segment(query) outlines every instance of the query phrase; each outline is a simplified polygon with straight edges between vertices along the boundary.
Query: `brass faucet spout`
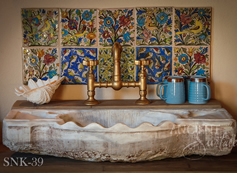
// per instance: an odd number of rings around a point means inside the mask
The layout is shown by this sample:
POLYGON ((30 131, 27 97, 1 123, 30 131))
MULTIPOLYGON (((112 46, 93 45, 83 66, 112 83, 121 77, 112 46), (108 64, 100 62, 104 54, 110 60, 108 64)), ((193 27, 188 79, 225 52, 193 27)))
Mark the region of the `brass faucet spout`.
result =
POLYGON ((118 43, 120 42, 115 42, 112 49, 113 57, 114 65, 113 80, 113 81, 117 82, 121 81, 121 77, 120 62, 121 54, 122 50, 122 46, 118 43))

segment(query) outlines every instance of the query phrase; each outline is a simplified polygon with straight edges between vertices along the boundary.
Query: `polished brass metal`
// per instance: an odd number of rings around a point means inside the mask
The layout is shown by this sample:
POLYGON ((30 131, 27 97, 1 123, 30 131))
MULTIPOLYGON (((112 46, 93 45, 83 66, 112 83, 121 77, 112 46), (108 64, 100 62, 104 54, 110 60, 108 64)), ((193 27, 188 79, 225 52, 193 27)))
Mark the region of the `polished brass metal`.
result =
POLYGON ((114 65, 113 70, 113 78, 112 82, 97 82, 95 81, 95 77, 93 73, 93 66, 99 65, 98 64, 98 60, 91 60, 89 61, 85 60, 83 61, 83 65, 89 66, 89 71, 87 75, 87 91, 88 99, 83 103, 86 105, 95 105, 99 103, 94 97, 95 95, 95 88, 97 87, 101 88, 102 87, 108 88, 106 87, 111 87, 115 90, 119 90, 123 87, 139 87, 139 91, 140 97, 136 102, 136 104, 141 105, 149 104, 151 102, 146 98, 147 92, 147 78, 145 68, 146 65, 149 65, 150 61, 150 60, 141 59, 135 61, 135 65, 137 65, 141 66, 141 71, 139 77, 139 81, 127 82, 125 82, 121 81, 120 59, 121 58, 122 46, 118 43, 120 42, 115 42, 112 49, 114 65))

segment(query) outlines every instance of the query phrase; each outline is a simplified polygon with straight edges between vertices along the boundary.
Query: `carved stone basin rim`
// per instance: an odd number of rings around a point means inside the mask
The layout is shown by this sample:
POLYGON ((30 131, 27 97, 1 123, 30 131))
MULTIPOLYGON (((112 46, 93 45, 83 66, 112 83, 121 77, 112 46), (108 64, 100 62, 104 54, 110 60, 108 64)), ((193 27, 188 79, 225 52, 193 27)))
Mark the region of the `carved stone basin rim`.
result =
POLYGON ((92 161, 133 162, 180 157, 192 154, 205 155, 214 155, 216 156, 228 154, 234 145, 224 146, 220 143, 226 142, 230 143, 235 140, 236 132, 236 122, 225 109, 219 108, 217 109, 144 109, 140 110, 138 109, 92 109, 75 110, 35 109, 17 109, 11 110, 3 122, 3 143, 13 151, 29 152, 39 154, 44 154, 81 160, 92 161), (219 139, 220 145, 214 146, 208 145, 215 139, 219 139), (190 144, 195 145, 195 148, 189 148, 190 144), (229 136, 226 139, 225 135, 229 136))
POLYGON ((137 129, 138 131, 142 130, 146 131, 162 129, 170 128, 176 124, 192 121, 194 120, 199 123, 203 123, 208 125, 209 120, 213 125, 213 120, 220 124, 220 118, 222 123, 226 123, 225 122, 224 118, 231 118, 225 109, 200 110, 202 111, 196 109, 184 110, 135 110, 127 109, 121 110, 112 109, 100 110, 102 109, 94 110, 37 110, 27 109, 25 110, 12 110, 4 120, 5 121, 11 123, 16 122, 26 123, 35 125, 36 123, 47 122, 55 122, 55 127, 73 129, 80 130, 97 130, 116 131, 123 130, 121 131, 131 130, 133 131, 137 129))

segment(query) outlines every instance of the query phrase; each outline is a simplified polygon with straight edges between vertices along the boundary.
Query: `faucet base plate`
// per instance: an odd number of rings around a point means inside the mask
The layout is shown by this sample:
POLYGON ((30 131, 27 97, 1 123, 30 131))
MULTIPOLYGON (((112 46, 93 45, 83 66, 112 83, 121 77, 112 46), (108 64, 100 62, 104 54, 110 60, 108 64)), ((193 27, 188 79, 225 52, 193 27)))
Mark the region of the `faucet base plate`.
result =
POLYGON ((142 99, 138 99, 135 103, 139 105, 143 105, 150 104, 150 101, 149 100, 145 98, 145 99, 140 100, 142 99))
POLYGON ((100 103, 96 100, 94 99, 92 100, 85 100, 84 103, 86 105, 96 105, 100 103))

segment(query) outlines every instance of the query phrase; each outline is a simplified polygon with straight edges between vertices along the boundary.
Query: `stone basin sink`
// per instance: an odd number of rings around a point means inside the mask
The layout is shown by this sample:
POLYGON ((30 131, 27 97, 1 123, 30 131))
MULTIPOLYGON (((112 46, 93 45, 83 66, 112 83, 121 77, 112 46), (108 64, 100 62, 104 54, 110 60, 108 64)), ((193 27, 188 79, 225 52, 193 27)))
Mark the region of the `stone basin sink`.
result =
POLYGON ((219 156, 229 154, 234 145, 236 134, 236 122, 226 110, 222 108, 216 109, 148 109, 87 109, 77 110, 43 109, 15 109, 10 111, 3 122, 3 143, 13 151, 26 152, 63 157, 87 161, 133 162, 158 160, 166 158, 187 157, 193 154, 202 156, 207 155, 219 156))

